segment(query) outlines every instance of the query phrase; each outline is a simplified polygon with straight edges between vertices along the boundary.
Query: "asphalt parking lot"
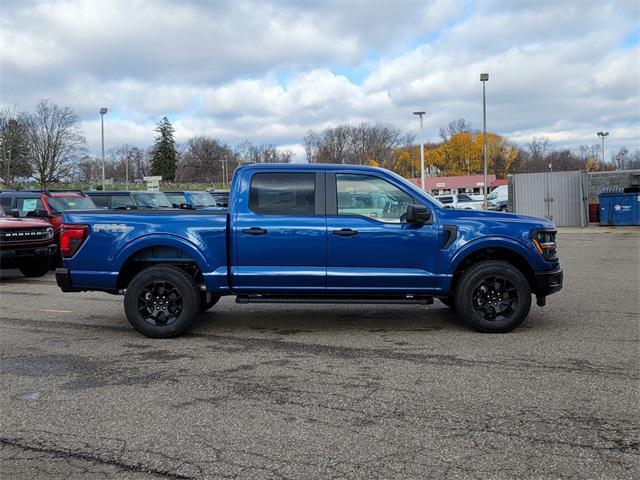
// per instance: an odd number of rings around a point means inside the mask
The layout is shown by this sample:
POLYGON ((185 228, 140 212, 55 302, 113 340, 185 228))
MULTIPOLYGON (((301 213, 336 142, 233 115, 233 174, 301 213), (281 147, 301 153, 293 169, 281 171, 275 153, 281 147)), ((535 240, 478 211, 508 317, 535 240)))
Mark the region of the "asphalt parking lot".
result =
POLYGON ((12 271, 2 272, 1 307, 0 475, 3 479, 188 478, 324 479, 333 478, 640 478, 640 442, 639 438, 640 230, 604 233, 563 230, 559 236, 559 252, 565 272, 565 288, 540 309, 534 305, 526 324, 508 335, 490 335, 471 332, 443 305, 409 306, 236 305, 229 297, 204 316, 192 334, 173 340, 150 340, 131 330, 123 314, 122 298, 99 293, 61 294, 52 275, 29 280, 12 271))

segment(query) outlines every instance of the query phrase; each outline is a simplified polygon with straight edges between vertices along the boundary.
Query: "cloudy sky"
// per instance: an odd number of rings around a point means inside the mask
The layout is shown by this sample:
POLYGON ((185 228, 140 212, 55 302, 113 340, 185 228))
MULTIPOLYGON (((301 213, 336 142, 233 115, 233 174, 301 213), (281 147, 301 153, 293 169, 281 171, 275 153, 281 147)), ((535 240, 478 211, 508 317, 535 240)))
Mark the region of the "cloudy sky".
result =
POLYGON ((100 131, 98 107, 109 106, 105 127, 107 148, 127 143, 143 147, 152 143, 154 124, 165 114, 174 123, 178 142, 202 133, 235 145, 244 139, 291 148, 303 159, 302 138, 309 129, 321 129, 341 122, 386 121, 408 132, 417 132, 418 120, 410 113, 417 109, 429 112, 425 124, 426 139, 437 140, 439 128, 455 118, 464 117, 475 127, 481 127, 482 115, 480 72, 488 72, 488 128, 523 144, 535 136, 547 135, 557 147, 597 143, 596 130, 609 130, 609 147, 640 148, 640 2, 634 1, 397 1, 266 1, 246 2, 96 0, 51 2, 0 0, 0 105, 29 109, 42 97, 72 108, 79 114, 92 152, 98 154, 100 131))

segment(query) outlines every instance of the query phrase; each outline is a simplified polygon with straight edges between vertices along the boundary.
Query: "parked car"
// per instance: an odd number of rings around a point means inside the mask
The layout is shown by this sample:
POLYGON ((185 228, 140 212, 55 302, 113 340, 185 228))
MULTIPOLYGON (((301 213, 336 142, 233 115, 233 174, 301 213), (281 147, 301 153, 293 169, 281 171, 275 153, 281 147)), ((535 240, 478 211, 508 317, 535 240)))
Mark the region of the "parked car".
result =
POLYGON ((87 192, 98 208, 119 210, 140 209, 152 209, 173 208, 172 204, 164 193, 156 191, 91 191, 87 192))
POLYGON ((463 209, 482 210, 484 204, 483 200, 474 200, 470 195, 464 194, 445 194, 434 197, 439 201, 445 205, 447 205, 452 208, 463 209))
POLYGON ((323 164, 259 164, 241 166, 234 173, 229 211, 202 211, 184 210, 116 212, 112 211, 65 212, 63 232, 65 267, 56 270, 57 283, 64 292, 101 291, 124 294, 124 310, 132 326, 149 337, 175 337, 187 331, 201 311, 211 308, 222 295, 235 295, 238 303, 270 302, 371 303, 430 304, 437 296, 471 326, 483 332, 508 332, 522 323, 528 314, 533 292, 540 307, 545 304, 546 296, 562 289, 563 275, 556 252, 554 224, 544 218, 484 211, 449 209, 400 176, 381 168, 323 164))
MULTIPOLYGON (((37 217, 45 219, 53 228, 54 241, 59 247, 59 236, 62 223, 62 213, 69 210, 82 210, 95 209, 95 205, 90 198, 80 191, 64 190, 21 190, 19 191, 3 191, 0 195, 0 205, 5 211, 16 217, 23 218, 32 218, 37 217)), ((58 250, 56 263, 61 265, 61 258, 58 250)))
POLYGON ((208 191, 216 201, 217 206, 225 208, 228 208, 230 192, 225 190, 220 190, 218 191, 214 190, 210 190, 208 191))
POLYGON ((506 212, 508 211, 508 185, 501 185, 492 191, 487 197, 488 209, 490 210, 506 212))
POLYGON ((51 264, 51 259, 57 249, 54 240, 54 230, 50 223, 41 218, 21 217, 11 216, 0 206, 0 268, 18 268, 26 277, 37 277, 45 275, 49 271, 51 264))
POLYGON ((218 207, 215 199, 208 191, 166 191, 163 192, 175 208, 190 208, 194 209, 213 208, 218 207))

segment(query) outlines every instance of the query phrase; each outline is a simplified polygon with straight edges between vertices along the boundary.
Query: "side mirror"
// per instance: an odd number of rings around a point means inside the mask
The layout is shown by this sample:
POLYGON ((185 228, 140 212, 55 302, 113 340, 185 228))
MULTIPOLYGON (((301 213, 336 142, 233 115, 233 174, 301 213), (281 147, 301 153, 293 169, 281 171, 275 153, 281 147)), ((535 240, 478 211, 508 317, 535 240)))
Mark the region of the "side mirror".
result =
POLYGON ((20 213, 19 209, 14 209, 16 208, 12 209, 11 209, 10 213, 12 217, 16 218, 20 218, 20 213))
POLYGON ((178 208, 183 209, 195 209, 193 205, 186 203, 182 203, 180 204, 179 204, 178 208))
POLYGON ((44 209, 37 209, 33 211, 36 217, 48 218, 49 217, 49 213, 44 209))
POLYGON ((431 214, 430 210, 426 207, 422 205, 410 205, 407 207, 406 218, 407 223, 420 224, 427 223, 431 221, 431 214))

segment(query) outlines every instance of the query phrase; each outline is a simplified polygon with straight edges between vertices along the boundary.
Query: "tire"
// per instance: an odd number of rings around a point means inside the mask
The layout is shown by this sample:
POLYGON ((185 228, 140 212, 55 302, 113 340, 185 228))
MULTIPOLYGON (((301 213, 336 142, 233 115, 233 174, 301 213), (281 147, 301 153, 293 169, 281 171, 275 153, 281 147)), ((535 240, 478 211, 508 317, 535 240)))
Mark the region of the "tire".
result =
POLYGON ((30 278, 43 276, 48 273, 51 264, 49 256, 43 259, 34 259, 26 263, 21 264, 18 268, 22 272, 25 277, 30 277, 30 278))
POLYGON ((451 296, 443 297, 439 297, 438 300, 446 306, 454 310, 455 310, 455 301, 454 297, 450 295, 451 296))
POLYGON ((191 276, 184 271, 174 266, 152 266, 143 270, 134 277, 127 287, 124 302, 125 313, 130 324, 141 333, 151 338, 168 338, 180 336, 188 330, 197 318, 200 310, 200 292, 198 287, 191 276))
POLYGON ((504 206, 500 208, 500 212, 507 212, 507 208, 508 207, 504 206))
POLYGON ((200 292, 200 312, 205 312, 212 308, 220 300, 220 296, 216 296, 212 294, 209 294, 209 299, 207 302, 207 292, 200 292))
POLYGON ((475 264, 464 272, 456 288, 455 301, 456 309, 461 319, 478 331, 489 333, 505 333, 511 331, 522 323, 528 315, 531 305, 531 291, 530 286, 524 274, 513 265, 504 261, 489 260, 475 264))

